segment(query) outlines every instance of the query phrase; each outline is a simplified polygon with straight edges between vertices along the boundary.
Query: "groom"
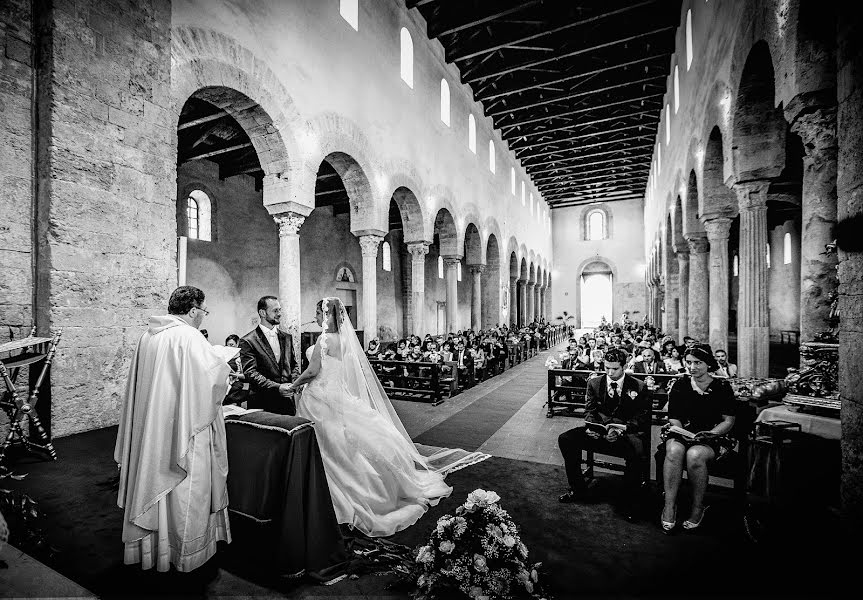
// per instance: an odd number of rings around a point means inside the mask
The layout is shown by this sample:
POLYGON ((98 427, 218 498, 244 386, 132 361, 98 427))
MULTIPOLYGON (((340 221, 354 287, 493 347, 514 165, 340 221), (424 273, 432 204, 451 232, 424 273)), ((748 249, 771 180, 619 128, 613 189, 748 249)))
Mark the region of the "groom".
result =
POLYGON ((247 404, 248 408, 261 408, 268 412, 292 415, 297 414, 290 383, 299 371, 296 359, 292 353, 292 336, 280 330, 278 326, 281 319, 281 307, 278 299, 274 296, 264 296, 258 301, 257 308, 259 319, 259 325, 240 339, 239 344, 243 371, 250 385, 250 393, 247 404))

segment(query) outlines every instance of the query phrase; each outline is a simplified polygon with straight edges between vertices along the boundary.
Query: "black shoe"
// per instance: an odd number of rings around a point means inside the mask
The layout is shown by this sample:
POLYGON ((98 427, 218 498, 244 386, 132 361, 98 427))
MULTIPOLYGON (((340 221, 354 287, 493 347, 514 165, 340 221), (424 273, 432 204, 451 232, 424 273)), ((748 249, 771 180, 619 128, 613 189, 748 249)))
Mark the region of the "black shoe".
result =
POLYGON ((586 490, 574 491, 576 490, 571 490, 559 496, 559 502, 564 503, 570 503, 579 502, 585 500, 587 494, 586 490))

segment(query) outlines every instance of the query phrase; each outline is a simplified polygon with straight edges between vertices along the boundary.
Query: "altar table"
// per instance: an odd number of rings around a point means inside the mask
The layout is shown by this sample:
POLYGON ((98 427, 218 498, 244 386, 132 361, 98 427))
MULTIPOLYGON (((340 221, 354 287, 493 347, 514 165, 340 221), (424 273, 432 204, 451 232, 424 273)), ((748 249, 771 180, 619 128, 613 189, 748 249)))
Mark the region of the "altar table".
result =
POLYGON ((832 440, 839 440, 841 436, 841 424, 838 418, 802 412, 795 407, 784 405, 777 405, 766 408, 760 412, 756 420, 757 422, 774 421, 786 421, 800 424, 802 433, 832 440))
POLYGON ((313 424, 305 418, 261 412, 225 418, 229 466, 228 484, 229 506, 234 542, 228 548, 256 568, 291 578, 306 575, 324 583, 343 575, 347 567, 348 553, 336 518, 313 424))

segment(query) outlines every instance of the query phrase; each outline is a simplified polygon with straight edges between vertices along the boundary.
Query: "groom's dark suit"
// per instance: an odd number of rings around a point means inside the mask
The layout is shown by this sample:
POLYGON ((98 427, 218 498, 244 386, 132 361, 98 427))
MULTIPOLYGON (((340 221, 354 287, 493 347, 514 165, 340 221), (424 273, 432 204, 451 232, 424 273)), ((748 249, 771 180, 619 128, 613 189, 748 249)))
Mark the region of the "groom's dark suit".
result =
POLYGON ((250 385, 250 392, 247 404, 248 408, 261 408, 266 411, 281 414, 296 415, 296 408, 293 398, 286 398, 280 395, 278 386, 292 381, 292 372, 297 369, 297 361, 293 355, 292 336, 277 329, 281 357, 277 360, 269 343, 259 327, 254 329, 239 340, 240 353, 243 371, 250 385))

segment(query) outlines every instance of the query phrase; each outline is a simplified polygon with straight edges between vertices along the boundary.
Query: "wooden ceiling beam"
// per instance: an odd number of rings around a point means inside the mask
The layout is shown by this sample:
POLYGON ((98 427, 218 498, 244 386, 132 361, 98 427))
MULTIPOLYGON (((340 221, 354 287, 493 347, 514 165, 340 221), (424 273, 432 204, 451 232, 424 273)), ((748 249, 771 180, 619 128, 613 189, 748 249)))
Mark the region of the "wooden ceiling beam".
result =
POLYGON ((406 6, 408 9, 413 8, 417 8, 421 6, 429 4, 436 0, 406 0, 406 6))
MULTIPOLYGON (((592 112, 615 106, 619 106, 636 102, 643 102, 652 99, 663 99, 664 93, 655 93, 626 99, 599 105, 595 105, 569 111, 558 113, 552 113, 539 117, 533 117, 512 123, 501 123, 494 125, 502 130, 508 130, 516 127, 559 118, 569 117, 574 115, 592 112)), ((657 114, 661 107, 661 101, 660 105, 655 107, 634 113, 630 115, 647 114, 657 114)), ((537 135, 544 132, 530 132, 523 135, 537 135)), ((582 123, 574 123, 569 126, 577 126, 582 125, 582 123)))
POLYGON ((522 146, 518 146, 510 145, 510 151, 517 152, 521 150, 542 147, 552 144, 557 144, 564 143, 581 139, 586 139, 602 135, 608 135, 638 128, 650 127, 656 123, 641 123, 607 130, 599 130, 592 132, 560 139, 550 140, 535 143, 522 146))
POLYGON ((218 111, 218 112, 190 121, 178 125, 178 131, 182 130, 215 120, 221 119, 229 115, 227 112, 223 110, 218 111))
POLYGON ((468 78, 463 78, 465 83, 473 83, 519 71, 524 69, 539 66, 551 62, 559 61, 563 59, 570 58, 601 49, 623 44, 646 37, 675 29, 677 25, 660 27, 621 38, 572 51, 550 57, 532 61, 525 62, 509 67, 499 69, 490 73, 468 78))
POLYGON ((588 71, 584 71, 577 74, 549 80, 544 82, 537 82, 532 84, 515 87, 484 96, 478 96, 477 100, 482 101, 491 100, 536 89, 543 88, 547 86, 592 76, 605 72, 616 70, 657 59, 662 58, 667 60, 668 54, 655 54, 653 55, 588 71))
POLYGON ((591 144, 587 144, 555 150, 549 150, 541 152, 532 153, 528 152, 520 155, 516 153, 516 159, 521 160, 530 159, 558 154, 567 154, 579 151, 583 149, 607 146, 611 144, 622 143, 626 143, 635 140, 651 140, 655 139, 655 133, 650 135, 632 136, 615 140, 608 140, 591 144))
POLYGON ((188 157, 184 160, 182 162, 204 159, 253 146, 251 142, 247 142, 208 152, 188 157))
POLYGON ((570 29, 579 26, 595 22, 602 19, 625 13, 638 8, 652 4, 659 0, 649 0, 623 8, 577 21, 545 31, 512 39, 502 43, 498 43, 482 48, 469 50, 463 53, 457 53, 452 56, 447 56, 447 61, 456 63, 485 54, 493 52, 514 44, 521 44, 570 29))
POLYGON ((580 174, 572 174, 565 179, 556 181, 550 180, 545 180, 541 183, 534 182, 540 191, 564 185, 576 185, 592 181, 605 181, 614 180, 619 177, 631 178, 639 180, 647 178, 647 174, 638 172, 623 172, 618 173, 599 175, 595 175, 591 177, 581 177, 580 174))
POLYGON ((649 158, 653 154, 644 153, 639 155, 619 157, 579 164, 561 166, 542 169, 536 169, 530 170, 525 166, 526 173, 532 178, 536 175, 549 173, 566 172, 576 169, 605 164, 618 164, 623 163, 627 164, 633 161, 645 161, 636 164, 643 165, 649 163, 649 158))
POLYGON ((658 80, 667 78, 666 74, 662 74, 630 81, 623 82, 607 86, 560 95, 521 105, 509 107, 495 111, 486 111, 486 116, 493 117, 505 114, 512 114, 516 112, 572 99, 596 94, 635 85, 644 84, 658 80))
POLYGON ((650 170, 640 165, 628 165, 623 167, 608 167, 586 171, 581 171, 574 173, 567 173, 555 175, 550 174, 539 177, 532 177, 532 179, 540 190, 546 186, 555 185, 563 181, 587 181, 605 178, 610 175, 629 175, 646 176, 650 170), (584 175, 593 175, 585 178, 584 175), (631 170, 621 170, 623 169, 633 169, 631 170))
POLYGON ((482 16, 475 16, 471 20, 455 25, 447 26, 438 31, 436 28, 428 27, 428 38, 433 39, 461 31, 493 21, 502 17, 522 11, 530 7, 542 3, 542 0, 529 0, 512 7, 482 16))
POLYGON ((553 210, 558 209, 591 204, 604 202, 608 202, 630 200, 635 200, 642 199, 642 196, 636 195, 624 197, 601 198, 587 199, 577 199, 570 201, 565 201, 549 202, 549 208, 553 210))
MULTIPOLYGON (((557 189, 562 189, 571 192, 582 190, 594 192, 600 190, 628 188, 636 186, 640 188, 644 188, 644 182, 640 179, 609 179, 604 182, 587 183, 577 184, 570 184, 562 183, 557 186, 557 189)), ((543 192, 543 197, 547 197, 553 196, 556 192, 552 190, 543 192)))
POLYGON ((568 158, 553 159, 532 163, 523 162, 531 157, 526 157, 522 160, 522 164, 525 169, 529 167, 549 165, 565 162, 570 162, 593 157, 620 153, 624 153, 641 150, 651 149, 655 148, 652 142, 649 144, 645 144, 624 148, 605 151, 568 157, 568 158))

